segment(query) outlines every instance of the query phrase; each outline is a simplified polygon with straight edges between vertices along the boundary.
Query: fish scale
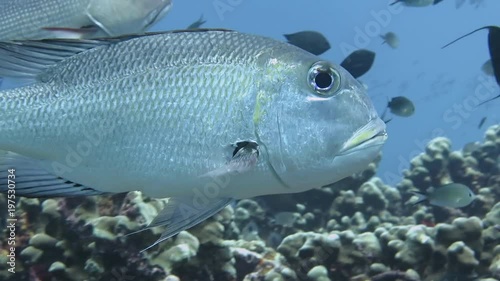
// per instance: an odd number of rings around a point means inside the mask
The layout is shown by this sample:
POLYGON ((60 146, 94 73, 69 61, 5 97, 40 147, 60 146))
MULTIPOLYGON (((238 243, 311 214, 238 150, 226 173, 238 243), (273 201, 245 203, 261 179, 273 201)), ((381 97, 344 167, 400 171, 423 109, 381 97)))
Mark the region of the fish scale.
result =
MULTIPOLYGON (((139 190, 152 197, 170 197, 167 205, 147 227, 169 225, 154 245, 208 218, 236 199, 272 194, 299 192, 326 185, 346 177, 368 165, 378 154, 386 138, 384 122, 379 118, 364 89, 346 70, 289 44, 264 37, 223 30, 199 30, 194 32, 176 31, 93 40, 62 40, 28 41, 14 43, 0 42, 0 61, 10 62, 0 65, 0 76, 32 79, 32 85, 0 92, 0 177, 5 178, 8 168, 14 167, 20 171, 22 184, 15 194, 29 197, 86 196, 139 190)), ((1 181, 0 191, 6 192, 9 186, 1 181)))
POLYGON ((93 23, 83 13, 91 0, 46 0, 42 1, 38 0, 0 0, 0 40, 16 40, 40 38, 50 38, 52 32, 40 30, 45 27, 58 27, 79 28, 93 23), (71 15, 67 17, 61 15, 71 15))
MULTIPOLYGON (((18 108, 4 109, 3 112, 12 112, 8 118, 16 122, 5 121, 1 129, 9 139, 2 138, 0 145, 3 149, 20 152, 25 155, 33 155, 33 151, 43 151, 44 158, 63 163, 67 152, 57 148, 68 146, 75 149, 84 136, 81 132, 91 132, 101 120, 113 120, 112 127, 117 127, 116 131, 102 133, 106 136, 100 145, 96 146, 84 160, 85 165, 103 167, 113 166, 134 176, 142 181, 156 181, 153 170, 188 177, 198 176, 225 164, 222 148, 244 137, 254 138, 252 125, 253 107, 255 100, 255 91, 250 90, 255 80, 256 46, 268 47, 262 42, 240 38, 227 41, 225 32, 216 35, 208 34, 201 36, 195 41, 187 36, 177 36, 175 43, 166 38, 150 38, 144 42, 129 42, 130 47, 107 52, 105 56, 90 56, 97 49, 68 59, 47 72, 50 76, 45 84, 32 86, 29 91, 33 95, 26 95, 25 90, 15 89, 2 95, 23 95, 27 98, 18 106, 38 107, 38 111, 25 111, 26 114, 13 114, 18 108), (199 56, 195 50, 204 49, 209 40, 215 45, 224 42, 229 47, 235 44, 248 46, 248 51, 237 49, 227 54, 221 53, 222 47, 210 52, 204 51, 199 56), (117 69, 123 57, 128 57, 127 70, 117 69), (26 130, 19 124, 32 124, 36 134, 26 130), (55 102, 47 104, 37 98, 40 94, 55 102), (109 147, 120 147, 123 153, 116 155, 109 147), (160 160, 157 156, 158 150, 169 151, 160 160), (162 56, 163 53, 178 53, 180 57, 162 56), (127 56, 131 49, 139 49, 133 57, 127 56), (213 77, 221 77, 217 83, 212 83, 213 77), (141 112, 151 112, 159 114, 142 115, 141 112), (140 142, 151 146, 136 147, 140 142), (189 128, 183 125, 187 119, 190 124, 189 128), (199 146, 205 149, 195 149, 195 156, 192 148, 199 146), (167 41, 170 45, 159 49, 167 41), (193 62, 199 66, 192 68, 193 62)), ((76 175, 68 178, 77 182, 84 176, 76 175)), ((95 182, 95 188, 107 189, 103 184, 95 182)))

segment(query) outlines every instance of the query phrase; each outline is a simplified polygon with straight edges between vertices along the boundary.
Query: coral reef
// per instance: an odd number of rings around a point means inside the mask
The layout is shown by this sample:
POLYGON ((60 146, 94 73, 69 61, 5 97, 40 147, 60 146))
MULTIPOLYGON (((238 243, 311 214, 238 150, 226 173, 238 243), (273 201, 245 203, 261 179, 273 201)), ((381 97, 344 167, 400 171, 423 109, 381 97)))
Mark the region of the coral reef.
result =
MULTIPOLYGON (((105 280, 220 281, 249 280, 282 281, 288 280, 341 281, 371 280, 378 281, 401 280, 500 280, 500 274, 500 135, 500 125, 488 128, 484 143, 477 143, 473 150, 453 151, 450 139, 438 138, 430 141, 425 150, 412 160, 400 183, 394 188, 375 176, 378 159, 363 171, 334 184, 299 194, 276 195, 242 200, 202 223, 169 239, 145 252, 140 251, 156 240, 163 229, 153 228, 129 235, 147 225, 169 200, 143 197, 140 192, 99 197, 55 199, 19 199, 17 203, 16 246, 16 274, 8 271, 8 233, 1 241, 0 280, 105 280), (426 192, 431 188, 449 182, 457 182, 469 186, 477 196, 473 203, 461 209, 454 209, 426 204, 412 205, 412 190, 426 192)), ((6 197, 0 194, 0 207, 7 209, 6 197)))

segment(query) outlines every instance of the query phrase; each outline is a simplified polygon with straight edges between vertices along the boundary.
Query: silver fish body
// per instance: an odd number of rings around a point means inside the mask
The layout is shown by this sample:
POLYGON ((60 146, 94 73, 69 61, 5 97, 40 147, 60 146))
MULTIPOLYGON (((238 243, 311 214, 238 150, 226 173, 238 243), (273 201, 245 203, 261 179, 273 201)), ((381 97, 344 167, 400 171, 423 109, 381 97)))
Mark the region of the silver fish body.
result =
POLYGON ((15 0, 0 0, 0 40, 4 41, 11 40, 28 40, 50 38, 92 38, 142 32, 155 23, 169 11, 172 5, 171 0, 147 0, 143 1, 127 0, 25 0, 21 1, 15 0))
MULTIPOLYGON (((228 31, 172 32, 119 40, 65 41, 61 44, 27 42, 20 46, 1 43, 0 60, 16 62, 7 52, 19 52, 18 48, 28 48, 28 57, 36 48, 49 49, 66 48, 70 50, 96 45, 37 71, 26 71, 26 67, 0 67, 0 76, 14 76, 38 79, 33 85, 0 92, 0 149, 27 158, 17 164, 19 174, 31 163, 65 180, 100 191, 113 193, 139 190, 152 197, 191 198, 195 200, 225 198, 245 198, 268 194, 299 192, 333 183, 364 168, 377 156, 386 138, 384 122, 379 118, 364 89, 349 73, 339 66, 325 61, 294 46, 268 38, 228 31), (237 152, 240 143, 256 143, 248 154, 237 152)), ((33 190, 30 182, 24 186, 26 192, 33 190)), ((40 65, 39 59, 27 58, 19 62, 34 60, 40 65)), ((226 200, 212 209, 224 207, 226 200)), ((44 194, 48 191, 43 188, 35 190, 44 194)))
POLYGON ((475 200, 476 196, 470 189, 470 188, 462 184, 456 183, 450 183, 436 188, 431 192, 427 194, 414 193, 417 197, 416 204, 420 203, 426 200, 432 205, 444 207, 461 208, 469 205, 475 200))

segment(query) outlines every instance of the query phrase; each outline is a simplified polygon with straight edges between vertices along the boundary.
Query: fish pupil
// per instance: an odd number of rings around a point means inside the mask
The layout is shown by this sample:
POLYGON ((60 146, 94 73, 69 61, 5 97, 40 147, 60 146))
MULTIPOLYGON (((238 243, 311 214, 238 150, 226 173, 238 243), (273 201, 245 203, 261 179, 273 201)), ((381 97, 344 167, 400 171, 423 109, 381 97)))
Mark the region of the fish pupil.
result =
POLYGON ((329 73, 323 72, 319 72, 316 76, 314 81, 316 85, 319 89, 327 89, 331 86, 333 82, 333 78, 329 73))

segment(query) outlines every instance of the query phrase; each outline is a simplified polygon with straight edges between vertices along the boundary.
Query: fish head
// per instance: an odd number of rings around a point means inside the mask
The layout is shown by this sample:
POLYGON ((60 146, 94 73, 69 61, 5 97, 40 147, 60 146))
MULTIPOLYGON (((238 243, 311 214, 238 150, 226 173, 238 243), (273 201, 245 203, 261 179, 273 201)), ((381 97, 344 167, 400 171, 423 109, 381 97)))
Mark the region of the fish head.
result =
POLYGON ((282 193, 298 192, 327 185, 342 179, 366 168, 378 155, 387 137, 385 124, 378 115, 363 86, 342 67, 300 50, 268 57, 263 79, 264 84, 257 95, 254 117, 257 138, 270 169, 285 187, 282 193))
POLYGON ((462 207, 466 206, 472 203, 476 198, 476 196, 473 191, 468 188, 468 187, 461 185, 462 188, 460 189, 459 196, 457 196, 459 206, 462 207))

